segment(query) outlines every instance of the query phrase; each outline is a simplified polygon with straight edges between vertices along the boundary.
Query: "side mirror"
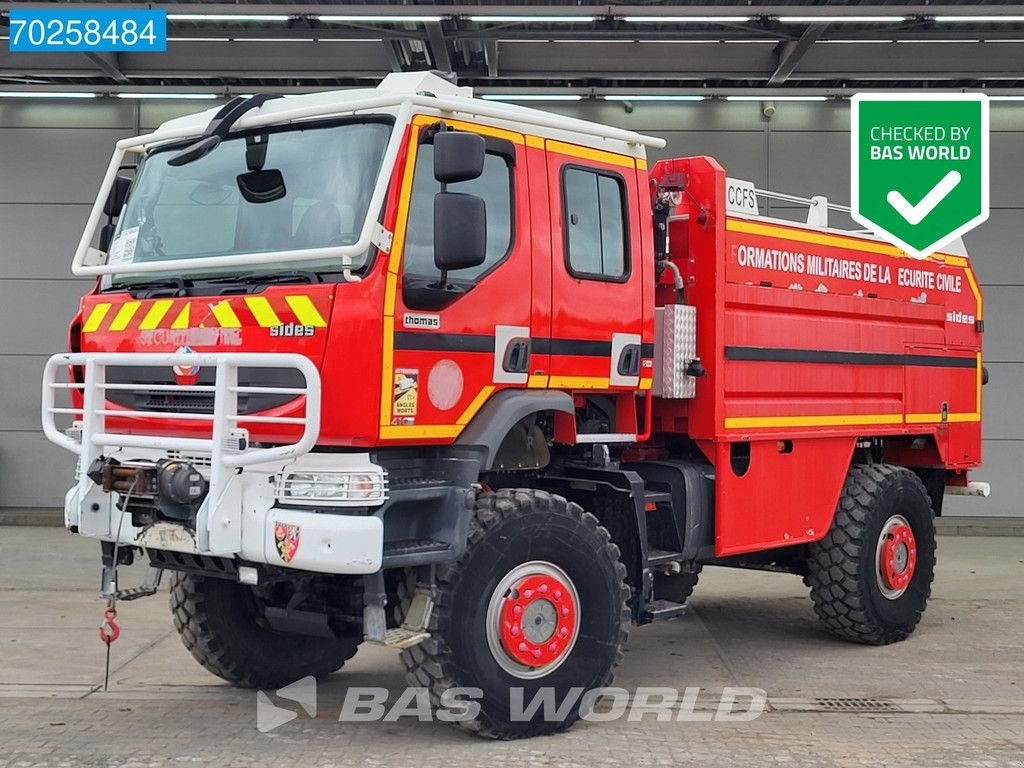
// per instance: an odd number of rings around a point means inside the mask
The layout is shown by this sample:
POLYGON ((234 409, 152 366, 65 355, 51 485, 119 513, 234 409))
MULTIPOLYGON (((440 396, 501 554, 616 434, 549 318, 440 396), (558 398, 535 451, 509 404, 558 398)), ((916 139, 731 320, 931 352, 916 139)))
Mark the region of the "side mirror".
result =
POLYGON ((98 246, 98 250, 104 253, 109 253, 110 247, 116 227, 113 223, 108 223, 101 228, 99 236, 98 246))
POLYGON ((434 150, 433 163, 435 180, 443 184, 456 183, 479 178, 483 172, 486 153, 486 143, 483 137, 472 133, 444 131, 434 135, 433 140, 434 150))
POLYGON ((434 197, 434 263, 442 273, 441 282, 443 286, 447 281, 447 272, 475 267, 483 263, 486 256, 486 205, 481 197, 462 193, 440 192, 434 197))
POLYGON ((116 176, 107 197, 104 206, 104 213, 109 218, 115 218, 119 216, 124 206, 131 182, 131 180, 122 176, 116 176))

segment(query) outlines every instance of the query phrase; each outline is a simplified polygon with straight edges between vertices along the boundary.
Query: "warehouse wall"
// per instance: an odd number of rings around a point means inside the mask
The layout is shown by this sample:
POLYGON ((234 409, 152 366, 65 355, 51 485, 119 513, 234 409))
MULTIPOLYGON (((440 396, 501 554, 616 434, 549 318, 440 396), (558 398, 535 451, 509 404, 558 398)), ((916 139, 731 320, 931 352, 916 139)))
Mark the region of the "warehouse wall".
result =
MULTIPOLYGON (((0 100, 0 329, 0 490, 0 506, 49 506, 59 504, 73 467, 70 455, 49 444, 38 431, 38 385, 43 359, 52 352, 64 349, 66 324, 89 282, 70 278, 69 262, 115 140, 179 114, 208 106, 200 103, 101 101, 85 103, 17 102, 0 100)), ((1020 216, 1024 209, 1024 104, 994 103, 992 109, 992 214, 990 220, 966 239, 986 295, 986 364, 993 378, 985 391, 985 468, 974 475, 993 484, 993 495, 988 501, 953 499, 947 509, 949 514, 1024 516, 1019 500, 1024 496, 1024 410, 1017 406, 1016 395, 1024 381, 1024 336, 1016 331, 1024 325, 1024 260, 1020 250, 1020 216)), ((752 180, 759 186, 802 195, 824 194, 836 202, 848 203, 848 105, 844 103, 781 103, 770 122, 762 117, 760 104, 715 102, 672 105, 638 103, 631 114, 615 103, 554 104, 560 112, 662 136, 668 148, 653 153, 654 158, 707 153, 717 158, 731 175, 752 180)), ((773 208, 772 215, 798 216, 800 211, 773 208)))

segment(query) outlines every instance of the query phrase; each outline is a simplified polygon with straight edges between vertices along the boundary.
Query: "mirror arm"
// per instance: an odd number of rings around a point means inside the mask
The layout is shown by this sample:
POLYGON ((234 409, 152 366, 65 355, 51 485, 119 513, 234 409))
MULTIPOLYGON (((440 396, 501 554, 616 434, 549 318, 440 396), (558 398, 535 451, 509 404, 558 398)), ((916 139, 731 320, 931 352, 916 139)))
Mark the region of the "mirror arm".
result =
MULTIPOLYGON (((443 290, 448 286, 448 270, 445 268, 440 268, 440 274, 438 282, 434 287, 443 290)), ((440 183, 442 193, 447 192, 448 184, 444 182, 440 183)))

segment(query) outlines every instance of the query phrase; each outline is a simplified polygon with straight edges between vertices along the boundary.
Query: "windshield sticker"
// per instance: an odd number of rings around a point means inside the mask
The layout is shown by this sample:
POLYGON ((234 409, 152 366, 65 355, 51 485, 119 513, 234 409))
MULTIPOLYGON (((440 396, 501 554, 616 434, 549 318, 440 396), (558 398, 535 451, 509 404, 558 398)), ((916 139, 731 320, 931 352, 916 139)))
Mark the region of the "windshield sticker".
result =
POLYGON ((109 249, 107 264, 112 265, 127 263, 131 263, 134 259, 139 230, 138 226, 123 230, 113 241, 109 249))
POLYGON ((419 369, 396 369, 394 379, 393 424, 398 425, 410 425, 414 423, 417 412, 419 369))

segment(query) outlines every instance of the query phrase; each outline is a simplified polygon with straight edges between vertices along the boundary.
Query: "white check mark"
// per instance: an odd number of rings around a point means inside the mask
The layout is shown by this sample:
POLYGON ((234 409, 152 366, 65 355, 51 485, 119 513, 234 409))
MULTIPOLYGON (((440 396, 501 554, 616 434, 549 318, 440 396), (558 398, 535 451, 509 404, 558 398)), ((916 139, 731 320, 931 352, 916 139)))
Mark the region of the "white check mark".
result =
POLYGON ((899 191, 893 190, 889 192, 886 199, 898 213, 912 225, 917 225, 938 206, 961 181, 961 174, 954 170, 949 172, 915 205, 911 205, 899 191))

